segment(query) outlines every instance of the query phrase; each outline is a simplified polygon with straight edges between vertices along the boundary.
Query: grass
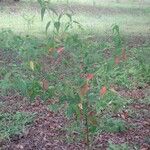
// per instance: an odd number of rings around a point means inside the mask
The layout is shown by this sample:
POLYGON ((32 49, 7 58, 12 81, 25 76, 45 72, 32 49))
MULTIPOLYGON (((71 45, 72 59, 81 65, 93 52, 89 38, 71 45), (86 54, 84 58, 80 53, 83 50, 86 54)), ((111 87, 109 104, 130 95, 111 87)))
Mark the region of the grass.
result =
POLYGON ((7 139, 12 136, 19 134, 25 130, 25 126, 30 125, 28 124, 32 123, 33 119, 33 115, 25 113, 19 112, 14 113, 16 114, 6 113, 0 113, 0 140, 7 139))
POLYGON ((109 145, 108 150, 130 150, 128 149, 132 150, 133 149, 129 146, 127 146, 129 145, 125 143, 123 144, 114 144, 111 142, 109 142, 109 145))
MULTIPOLYGON (((115 1, 110 0, 104 1, 106 0, 100 0, 102 1, 96 0, 79 0, 81 1, 77 0, 68 0, 69 4, 76 3, 76 4, 80 4, 93 5, 94 3, 92 2, 96 2, 95 3, 96 6, 100 6, 113 7, 129 8, 133 7, 135 8, 139 8, 141 3, 138 2, 139 1, 126 0, 122 2, 122 1, 119 3, 118 3, 114 0, 115 1)), ((51 2, 56 3, 67 3, 67 0, 60 0, 54 1, 56 0, 51 0, 51 2)), ((148 3, 150 1, 146 0, 144 1, 148 3)), ((144 6, 147 4, 143 3, 142 3, 144 6)))
MULTIPOLYGON (((91 5, 88 1, 84 2, 84 1, 77 2, 75 7, 73 2, 72 8, 73 6, 76 10, 78 6, 80 11, 77 10, 74 16, 73 15, 74 20, 78 21, 82 24, 84 29, 89 31, 103 35, 107 29, 108 30, 111 26, 113 24, 118 24, 122 30, 122 32, 126 35, 143 33, 141 34, 145 35, 143 34, 148 34, 150 31, 149 27, 150 19, 149 21, 150 14, 150 10, 148 6, 149 5, 143 5, 143 7, 139 9, 137 3, 120 3, 118 4, 106 1, 101 3, 99 7, 100 8, 98 11, 96 7, 92 6, 91 5), (124 9, 123 13, 118 12, 119 9, 124 9), (89 9, 83 10, 89 5, 90 5, 89 9), (82 6, 80 10, 80 5, 82 6), (91 13, 92 11, 93 15, 91 13), (109 10, 112 9, 111 11, 109 10)), ((21 33, 26 34, 24 33, 29 33, 33 35, 38 35, 38 36, 43 34, 45 30, 45 25, 49 20, 49 16, 45 17, 44 22, 41 22, 40 15, 40 10, 39 8, 34 11, 33 11, 31 6, 29 6, 31 2, 27 3, 26 3, 21 2, 21 7, 18 3, 14 8, 14 10, 10 10, 9 6, 5 6, 7 5, 1 7, 0 18, 1 21, 0 28, 11 28, 15 32, 21 33), (33 21, 32 19, 33 22, 29 24, 28 20, 33 17, 34 16, 33 21), (26 20, 25 18, 26 15, 26 20)), ((76 28, 74 28, 74 32, 81 32, 76 28)), ((33 10, 34 8, 36 6, 33 6, 33 10)), ((61 3, 62 1, 57 2, 61 3)), ((61 5, 59 6, 61 9, 61 5)))

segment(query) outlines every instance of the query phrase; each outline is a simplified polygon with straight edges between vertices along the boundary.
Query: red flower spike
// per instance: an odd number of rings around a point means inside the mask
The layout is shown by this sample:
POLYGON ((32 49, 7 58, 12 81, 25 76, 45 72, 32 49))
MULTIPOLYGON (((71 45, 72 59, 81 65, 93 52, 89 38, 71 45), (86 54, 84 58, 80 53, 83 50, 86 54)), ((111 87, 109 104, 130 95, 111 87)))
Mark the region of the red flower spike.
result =
POLYGON ((57 48, 57 52, 60 53, 62 53, 64 51, 64 47, 59 47, 61 48, 57 48))
POLYGON ((89 80, 93 79, 94 78, 94 74, 87 74, 86 79, 89 80))
POLYGON ((102 96, 106 94, 107 90, 108 89, 104 86, 103 85, 100 91, 100 96, 102 96))

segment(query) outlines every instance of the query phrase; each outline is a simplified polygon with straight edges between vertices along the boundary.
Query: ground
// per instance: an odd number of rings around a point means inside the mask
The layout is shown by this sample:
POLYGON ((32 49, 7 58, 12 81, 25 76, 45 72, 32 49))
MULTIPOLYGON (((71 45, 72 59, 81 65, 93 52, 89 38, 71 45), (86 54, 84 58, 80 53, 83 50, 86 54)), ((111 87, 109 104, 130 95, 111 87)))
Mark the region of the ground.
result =
MULTIPOLYGON (((70 123, 70 119, 67 118, 61 109, 57 112, 51 110, 50 107, 57 99, 50 99, 46 101, 40 100, 42 98, 36 97, 35 101, 31 103, 28 98, 13 90, 9 90, 7 94, 3 94, 1 89, 0 104, 0 114, 1 112, 0 120, 3 120, 3 114, 7 114, 18 115, 18 112, 21 113, 33 116, 32 119, 22 124, 23 128, 14 134, 11 134, 8 127, 8 137, 4 133, 2 128, 0 131, 0 149, 5 150, 62 150, 60 149, 69 150, 82 150, 86 149, 85 142, 78 138, 78 133, 72 133, 70 136, 66 128, 70 123), (6 136, 6 138, 2 137, 6 136)), ((100 133, 94 135, 91 146, 93 150, 104 150, 111 146, 109 144, 110 141, 117 145, 126 144, 130 146, 130 148, 125 147, 124 149, 146 150, 150 150, 150 113, 149 115, 150 107, 150 83, 144 80, 140 86, 137 82, 134 87, 128 88, 121 85, 112 85, 113 89, 117 95, 126 99, 127 103, 126 107, 123 111, 111 114, 111 118, 116 119, 120 118, 122 120, 127 124, 127 130, 119 132, 111 132, 103 129, 100 133)), ((107 40, 107 35, 103 35, 107 28, 115 20, 119 19, 119 24, 124 36, 124 44, 129 51, 149 45, 150 36, 149 27, 149 11, 146 12, 147 8, 147 2, 144 4, 145 8, 137 8, 135 7, 140 6, 135 4, 133 9, 129 8, 133 5, 127 5, 116 4, 111 7, 103 3, 101 6, 90 6, 89 4, 85 5, 83 1, 83 4, 74 3, 71 8, 79 20, 84 19, 80 22, 86 23, 84 25, 92 26, 89 22, 94 22, 95 29, 101 36, 93 36, 96 33, 94 31, 89 39, 95 42, 104 39, 107 43, 111 38, 110 36, 107 40), (98 22, 99 16, 104 22, 101 26, 105 26, 99 32, 97 27, 99 23, 98 22), (83 17, 82 13, 86 13, 89 15, 83 17), (112 19, 110 15, 116 16, 112 19), (117 8, 116 5, 122 6, 117 8), (88 17, 89 21, 85 21, 88 17), (127 17, 124 19, 120 18, 127 17)), ((4 21, 0 25, 1 28, 8 27, 12 28, 16 34, 21 31, 23 36, 27 33, 24 30, 23 23, 26 21, 20 20, 15 27, 16 20, 23 18, 19 15, 24 5, 32 12, 34 7, 38 13, 39 10, 37 4, 33 3, 32 5, 21 2, 16 4, 12 3, 6 6, 5 2, 2 5, 7 11, 2 10, 0 18, 4 21), (4 18, 9 16, 9 19, 4 18), (9 15, 6 13, 12 13, 9 15)), ((11 70, 12 65, 16 64, 18 66, 22 63, 22 59, 18 57, 18 53, 17 52, 7 48, 10 47, 1 42, 0 53, 0 59, 1 67, 7 68, 7 70, 11 70)), ((38 14, 35 20, 35 28, 31 29, 26 28, 29 35, 30 29, 32 36, 33 34, 40 35, 44 30, 44 26, 38 25, 40 18, 38 21, 38 14)), ((50 70, 52 67, 48 56, 41 60, 50 70)), ((106 59, 112 56, 110 49, 104 49, 103 53, 106 59)), ((66 4, 60 3, 59 5, 55 6, 59 11, 65 10, 66 4)), ((113 149, 123 150, 123 147, 116 148, 113 144, 113 149)), ((5 78, 1 72, 0 77, 1 81, 5 78)), ((2 125, 7 126, 7 119, 2 125)), ((62 56, 69 59, 67 54, 62 56)), ((17 126, 17 122, 13 123, 17 126)), ((15 131, 15 128, 11 129, 15 131)), ((6 38, 8 41, 11 40, 6 38)), ((31 118, 27 116, 26 118, 31 118)), ((33 46, 34 48, 34 41, 33 46)))
MULTIPOLYGON (((63 149, 70 150, 81 149, 81 150, 85 149, 84 143, 80 142, 75 142, 71 143, 67 142, 68 137, 66 132, 63 127, 69 122, 63 115, 54 113, 47 108, 47 104, 43 104, 37 98, 36 102, 31 104, 26 102, 23 98, 18 95, 14 96, 6 96, 1 98, 4 102, 4 106, 5 106, 2 110, 5 112, 19 111, 22 112, 30 112, 36 113, 36 118, 33 124, 28 126, 24 132, 20 134, 12 136, 9 140, 5 140, 1 142, 2 149, 7 150, 18 150, 22 149, 29 150, 36 149, 34 150, 43 149, 52 149, 50 150, 57 149, 55 150, 63 149)), ((117 133, 103 133, 95 137, 93 143, 93 150, 105 149, 108 145, 108 141, 112 140, 115 144, 128 143, 135 146, 140 144, 140 149, 148 150, 150 145, 149 136, 150 130, 149 128, 150 118, 149 116, 150 106, 137 99, 142 99, 145 94, 146 94, 145 89, 138 89, 134 91, 119 91, 121 95, 129 96, 135 99, 133 103, 127 107, 128 109, 133 111, 136 114, 129 116, 126 120, 127 123, 132 126, 136 126, 136 128, 132 128, 125 132, 117 133)), ((150 87, 145 87, 145 88, 150 90, 150 87)))

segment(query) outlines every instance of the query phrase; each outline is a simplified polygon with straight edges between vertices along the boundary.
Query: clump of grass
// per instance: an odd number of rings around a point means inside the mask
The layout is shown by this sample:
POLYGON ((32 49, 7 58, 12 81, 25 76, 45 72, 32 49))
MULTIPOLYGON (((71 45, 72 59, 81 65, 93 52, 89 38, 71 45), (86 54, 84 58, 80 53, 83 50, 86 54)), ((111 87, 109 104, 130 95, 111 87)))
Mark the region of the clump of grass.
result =
POLYGON ((103 131, 114 133, 122 132, 127 130, 126 124, 125 121, 124 121, 120 119, 109 118, 105 120, 103 129, 105 130, 103 131))
POLYGON ((15 114, 9 113, 0 113, 0 140, 6 139, 13 135, 19 134, 24 130, 26 125, 30 124, 33 120, 34 116, 33 114, 29 114, 21 112, 16 112, 15 114))
POLYGON ((125 143, 121 144, 114 144, 111 142, 109 142, 109 148, 108 146, 107 150, 130 150, 128 149, 133 150, 131 147, 128 147, 130 146, 125 143))

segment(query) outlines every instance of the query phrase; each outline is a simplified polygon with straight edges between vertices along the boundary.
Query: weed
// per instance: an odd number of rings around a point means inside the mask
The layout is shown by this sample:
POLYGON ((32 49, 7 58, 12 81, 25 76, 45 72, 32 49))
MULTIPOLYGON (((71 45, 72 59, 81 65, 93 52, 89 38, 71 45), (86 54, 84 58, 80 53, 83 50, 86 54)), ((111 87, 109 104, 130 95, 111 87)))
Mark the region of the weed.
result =
POLYGON ((48 29, 52 22, 53 26, 53 33, 56 37, 57 36, 60 34, 61 31, 64 35, 69 29, 72 29, 74 24, 78 26, 80 29, 81 27, 80 23, 74 20, 73 19, 71 15, 67 13, 65 14, 57 12, 52 6, 51 8, 51 3, 50 1, 46 2, 42 0, 38 0, 39 3, 41 7, 41 18, 43 21, 44 17, 44 16, 47 10, 48 14, 49 12, 50 18, 51 20, 47 22, 46 27, 46 32, 47 34, 48 29), (64 19, 68 21, 64 22, 64 19), (67 19, 64 18, 67 17, 67 19))

